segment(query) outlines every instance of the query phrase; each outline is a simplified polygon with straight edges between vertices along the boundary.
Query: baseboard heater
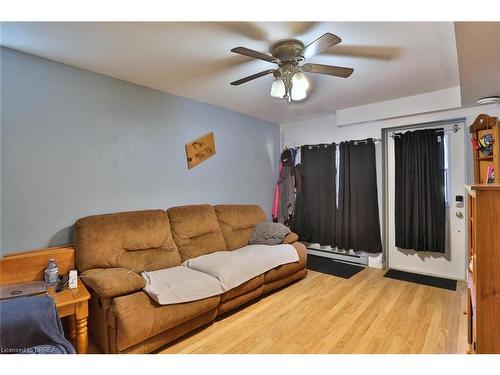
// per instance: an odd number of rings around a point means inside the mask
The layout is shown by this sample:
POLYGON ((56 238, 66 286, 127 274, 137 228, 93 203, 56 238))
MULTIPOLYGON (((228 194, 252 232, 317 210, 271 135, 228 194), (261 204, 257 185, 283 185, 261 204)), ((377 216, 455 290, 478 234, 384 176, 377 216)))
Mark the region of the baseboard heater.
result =
POLYGON ((368 266, 368 255, 359 255, 351 253, 346 253, 337 251, 329 246, 327 247, 322 247, 318 244, 314 244, 304 243, 306 247, 309 254, 324 257, 330 258, 336 260, 347 263, 357 264, 359 265, 368 266))

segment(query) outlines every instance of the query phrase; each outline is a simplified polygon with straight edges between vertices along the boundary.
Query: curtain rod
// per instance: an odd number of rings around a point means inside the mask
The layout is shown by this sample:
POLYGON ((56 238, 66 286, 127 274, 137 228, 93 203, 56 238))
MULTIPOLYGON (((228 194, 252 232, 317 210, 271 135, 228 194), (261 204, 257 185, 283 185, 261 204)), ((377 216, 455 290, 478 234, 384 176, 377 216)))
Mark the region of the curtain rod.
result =
MULTIPOLYGON (((294 142, 294 146, 293 148, 297 149, 303 147, 307 147, 311 148, 315 147, 319 148, 322 147, 326 148, 331 147, 334 143, 324 144, 306 145, 296 146, 294 142)), ((374 143, 378 143, 382 141, 382 139, 378 138, 365 138, 367 139, 353 140, 347 142, 354 142, 354 144, 363 143, 367 143, 369 139, 372 139, 374 143)), ((335 146, 337 149, 339 146, 338 142, 335 146)))
MULTIPOLYGON (((462 128, 457 124, 455 123, 452 129, 436 129, 436 131, 445 132, 452 132, 456 133, 462 128)), ((405 133, 398 132, 394 132, 389 136, 392 138, 400 137, 400 136, 404 134, 405 133)))

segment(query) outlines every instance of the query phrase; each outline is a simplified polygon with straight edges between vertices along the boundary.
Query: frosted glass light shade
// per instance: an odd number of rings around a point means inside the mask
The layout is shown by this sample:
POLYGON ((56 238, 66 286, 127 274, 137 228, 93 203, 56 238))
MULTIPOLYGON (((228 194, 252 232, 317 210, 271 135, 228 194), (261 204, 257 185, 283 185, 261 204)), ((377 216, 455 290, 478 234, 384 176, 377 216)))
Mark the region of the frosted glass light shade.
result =
POLYGON ((292 78, 292 85, 302 90, 306 91, 309 87, 309 83, 305 75, 301 72, 298 72, 294 74, 292 78))
POLYGON ((291 92, 292 100, 297 101, 299 101, 305 99, 307 95, 307 90, 309 87, 309 83, 306 78, 304 74, 300 72, 298 72, 293 75, 292 80, 292 85, 291 92))
POLYGON ((277 78, 272 82, 270 94, 273 97, 281 99, 285 96, 286 92, 284 82, 279 78, 277 78))
POLYGON ((300 101, 306 98, 307 94, 306 90, 301 90, 300 88, 296 88, 293 86, 292 85, 291 96, 293 101, 300 101))

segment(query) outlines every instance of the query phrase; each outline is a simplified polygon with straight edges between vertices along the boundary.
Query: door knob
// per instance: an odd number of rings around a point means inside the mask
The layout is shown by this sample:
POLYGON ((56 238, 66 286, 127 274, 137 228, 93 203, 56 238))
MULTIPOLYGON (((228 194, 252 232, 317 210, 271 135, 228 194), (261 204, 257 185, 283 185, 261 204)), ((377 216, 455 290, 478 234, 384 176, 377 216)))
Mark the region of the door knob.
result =
POLYGON ((456 214, 457 217, 461 219, 464 217, 463 213, 461 211, 457 211, 456 214))

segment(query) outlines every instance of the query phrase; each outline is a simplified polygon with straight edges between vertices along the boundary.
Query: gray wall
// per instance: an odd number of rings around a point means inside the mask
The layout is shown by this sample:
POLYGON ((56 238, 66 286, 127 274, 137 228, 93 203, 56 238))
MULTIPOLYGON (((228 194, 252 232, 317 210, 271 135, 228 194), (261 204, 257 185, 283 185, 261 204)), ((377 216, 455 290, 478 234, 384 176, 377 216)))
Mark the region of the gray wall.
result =
POLYGON ((1 254, 35 248, 72 243, 72 226, 78 217, 101 213, 152 208, 166 208, 176 205, 203 203, 259 203, 269 214, 273 196, 279 150, 279 126, 232 111, 157 91, 9 49, 1 48, 1 107, 1 254), (187 171, 184 143, 214 130, 217 154, 193 169, 187 171))

